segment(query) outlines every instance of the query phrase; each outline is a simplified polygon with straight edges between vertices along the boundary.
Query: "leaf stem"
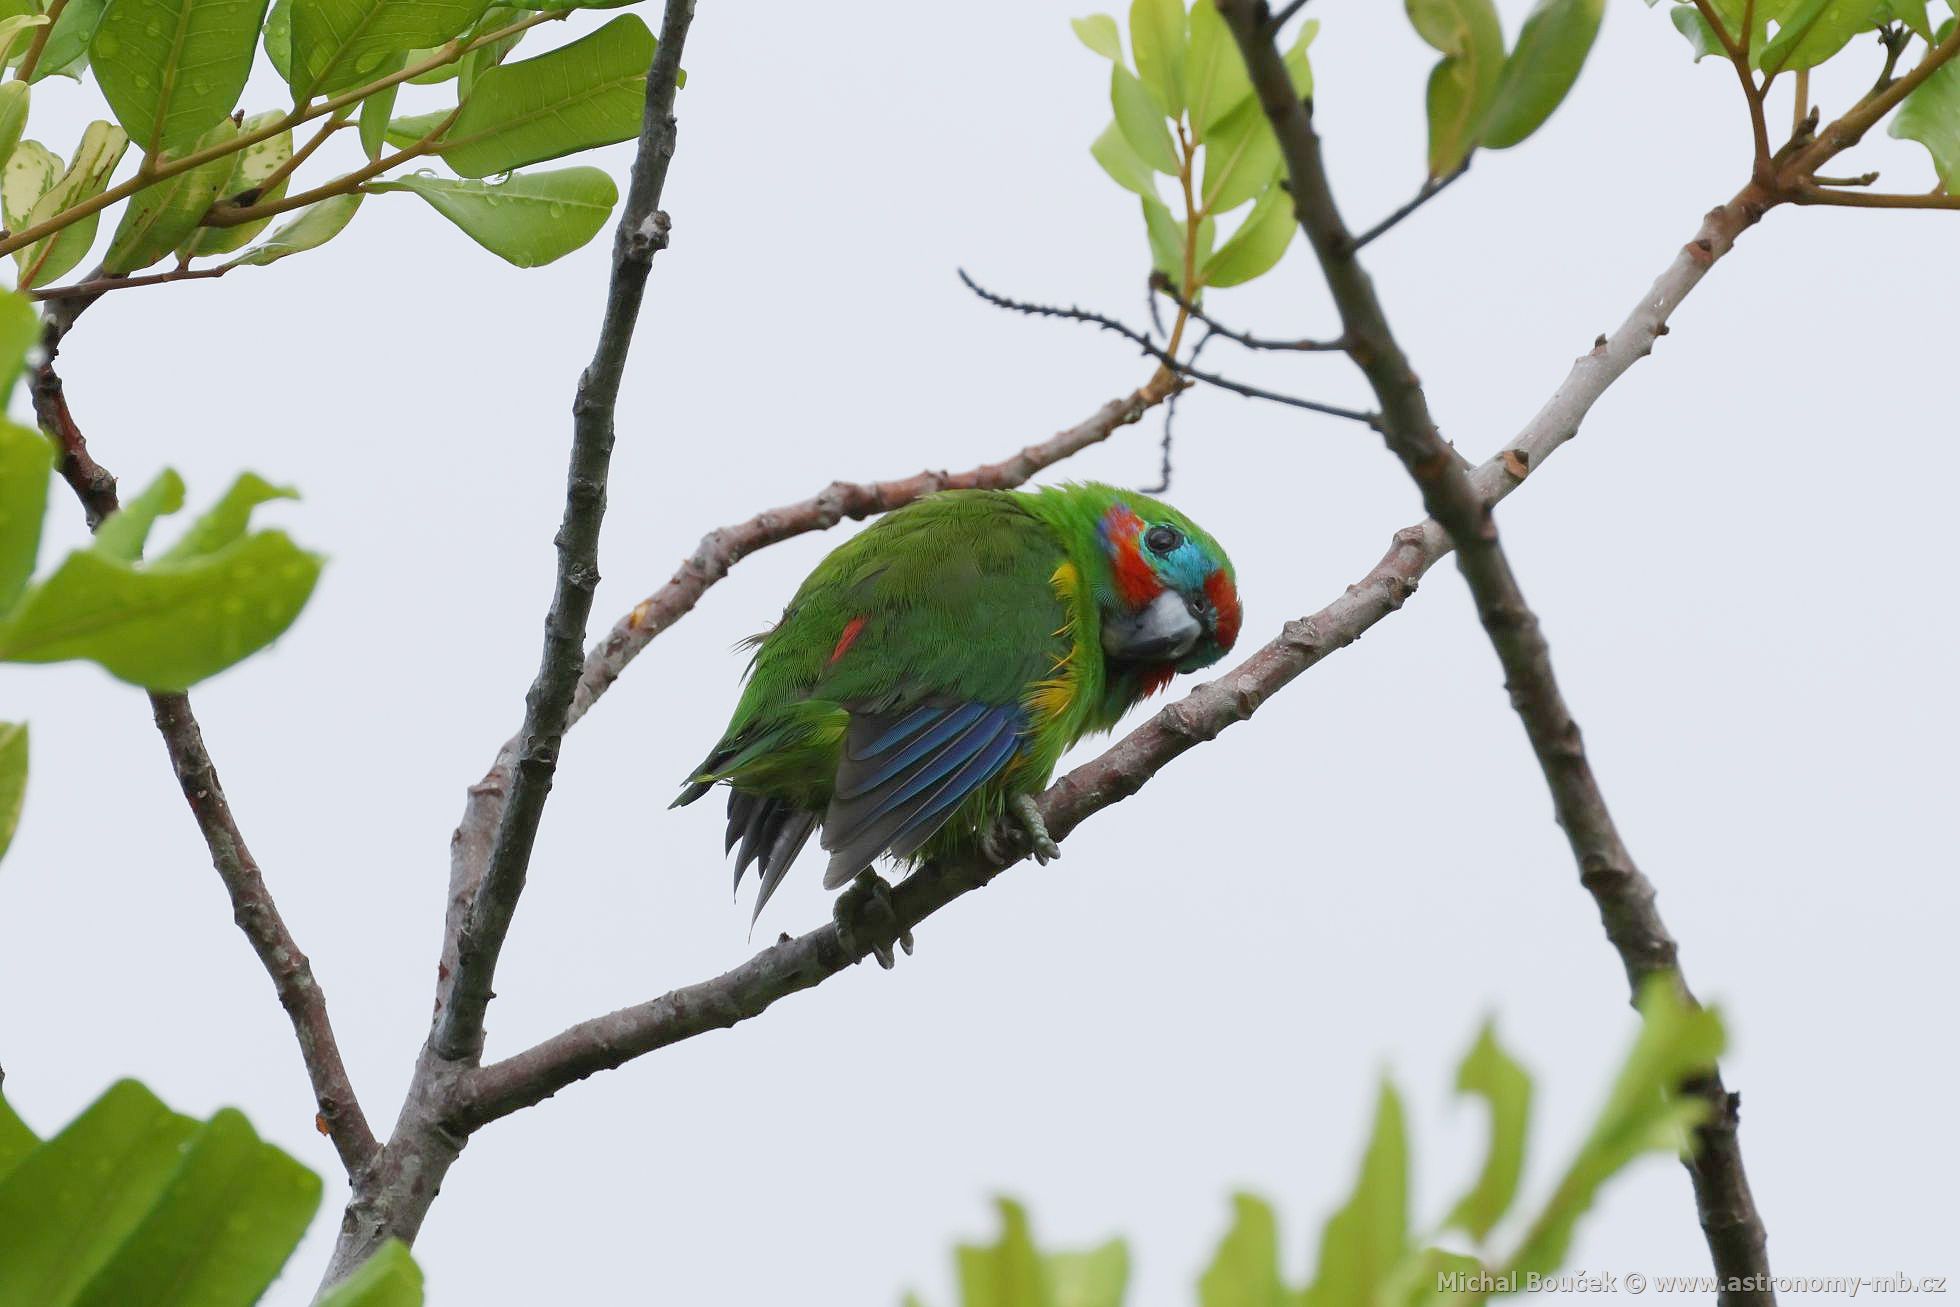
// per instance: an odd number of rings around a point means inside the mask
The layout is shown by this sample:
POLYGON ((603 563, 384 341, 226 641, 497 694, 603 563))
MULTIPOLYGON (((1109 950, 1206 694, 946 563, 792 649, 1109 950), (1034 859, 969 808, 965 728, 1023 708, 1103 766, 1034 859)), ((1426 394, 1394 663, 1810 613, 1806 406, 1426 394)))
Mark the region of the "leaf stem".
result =
POLYGON ((271 192, 300 166, 337 131, 348 123, 352 108, 348 106, 334 113, 308 141, 295 151, 270 174, 251 190, 254 203, 271 192))
POLYGON ((463 54, 548 21, 562 20, 570 15, 570 9, 531 14, 524 19, 464 43, 459 37, 439 48, 428 58, 407 66, 369 84, 309 106, 298 107, 275 122, 178 159, 162 161, 153 168, 0 241, 0 255, 11 253, 131 196, 142 189, 274 137, 284 131, 355 104, 370 95, 451 63, 463 54))
POLYGON ((204 217, 203 225, 218 227, 236 226, 310 205, 321 200, 349 194, 361 188, 366 182, 400 164, 432 152, 432 147, 448 129, 460 112, 460 104, 432 130, 410 145, 390 155, 384 155, 343 176, 299 194, 227 210, 213 210, 204 217))
POLYGON ((51 33, 69 0, 53 0, 46 11, 47 22, 37 28, 28 48, 16 70, 15 79, 25 82, 29 81, 37 65, 51 33))

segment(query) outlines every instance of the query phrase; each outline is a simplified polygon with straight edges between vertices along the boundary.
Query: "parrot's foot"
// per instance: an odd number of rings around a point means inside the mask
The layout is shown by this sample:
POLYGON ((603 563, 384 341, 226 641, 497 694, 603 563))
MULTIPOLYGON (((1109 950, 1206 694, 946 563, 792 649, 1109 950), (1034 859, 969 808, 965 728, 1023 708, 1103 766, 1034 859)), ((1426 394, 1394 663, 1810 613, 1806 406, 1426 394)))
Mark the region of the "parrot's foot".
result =
POLYGON ((915 946, 910 931, 900 928, 891 897, 891 886, 873 871, 868 868, 858 874, 852 885, 835 899, 833 914, 840 940, 847 952, 854 956, 866 948, 882 968, 889 970, 895 965, 894 942, 909 956, 915 946))
POLYGON ((982 836, 983 850, 990 859, 1003 863, 1010 863, 1031 855, 1041 866, 1061 857, 1059 846, 1049 835, 1035 799, 1030 794, 1013 797, 1003 820, 982 836))

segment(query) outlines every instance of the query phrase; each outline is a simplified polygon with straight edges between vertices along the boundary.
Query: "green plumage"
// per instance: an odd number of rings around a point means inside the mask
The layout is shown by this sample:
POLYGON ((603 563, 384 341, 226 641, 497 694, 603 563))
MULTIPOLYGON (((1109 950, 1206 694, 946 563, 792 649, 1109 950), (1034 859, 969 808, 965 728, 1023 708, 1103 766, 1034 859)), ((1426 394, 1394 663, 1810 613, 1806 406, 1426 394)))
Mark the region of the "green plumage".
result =
POLYGON ((1103 540, 1112 509, 1175 526, 1230 576, 1229 565, 1208 537, 1174 511, 1142 495, 1085 484, 1031 492, 960 491, 934 495, 885 516, 827 556, 804 582, 773 629, 758 637, 748 681, 727 730, 677 802, 689 803, 717 781, 731 785, 729 844, 743 843, 735 878, 752 858, 760 860, 765 900, 819 822, 833 859, 825 884, 841 884, 881 853, 922 860, 970 845, 1015 795, 1040 791, 1067 747, 1091 731, 1108 729, 1168 669, 1112 663, 1104 654, 1103 612, 1124 607, 1120 551, 1103 540))

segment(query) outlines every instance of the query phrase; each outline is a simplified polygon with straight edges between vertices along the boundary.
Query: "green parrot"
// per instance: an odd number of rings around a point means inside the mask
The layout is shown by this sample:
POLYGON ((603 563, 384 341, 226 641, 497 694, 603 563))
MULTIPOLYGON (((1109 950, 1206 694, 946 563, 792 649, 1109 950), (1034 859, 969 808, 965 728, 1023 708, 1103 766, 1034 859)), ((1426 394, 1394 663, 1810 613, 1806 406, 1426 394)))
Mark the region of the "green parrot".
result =
POLYGON ((883 855, 912 864, 992 841, 996 820, 1012 815, 1039 861, 1059 855, 1033 804, 1066 748, 1087 734, 1110 730, 1127 710, 1173 677, 1215 663, 1232 647, 1242 623, 1232 564, 1212 537, 1170 506, 1145 495, 1100 484, 1073 484, 1024 492, 951 490, 891 512, 828 555, 806 579, 775 626, 754 639, 747 683, 724 736, 686 783, 674 806, 692 803, 718 782, 730 786, 726 847, 736 848, 735 888, 752 862, 760 875, 757 915, 816 830, 829 857, 825 888, 842 887, 883 855))

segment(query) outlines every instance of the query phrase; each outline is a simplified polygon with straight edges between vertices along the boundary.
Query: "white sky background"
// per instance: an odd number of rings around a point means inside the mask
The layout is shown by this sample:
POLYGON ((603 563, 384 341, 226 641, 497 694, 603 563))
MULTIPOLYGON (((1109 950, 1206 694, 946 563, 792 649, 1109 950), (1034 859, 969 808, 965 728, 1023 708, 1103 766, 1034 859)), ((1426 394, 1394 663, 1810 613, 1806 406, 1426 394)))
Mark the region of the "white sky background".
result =
MULTIPOLYGON (((864 965, 751 1021, 601 1076, 479 1134, 453 1172, 417 1246, 436 1303, 893 1303, 907 1285, 951 1307, 951 1243, 994 1233, 989 1194, 1021 1195, 1052 1246, 1130 1237, 1136 1305, 1185 1304, 1242 1185, 1278 1202, 1292 1275, 1351 1179, 1379 1072, 1394 1074, 1411 1107, 1419 1216, 1437 1220, 1476 1166, 1483 1118, 1449 1094, 1453 1065, 1487 1012, 1540 1078, 1527 1205, 1568 1157, 1633 1029, 1619 965, 1603 937, 1454 566, 1444 565, 1405 610, 1071 838, 1061 864, 1018 869, 931 920, 893 975, 864 965)), ((1783 210, 1746 236, 1583 430, 1499 515, 1608 795, 1702 993, 1730 1016, 1746 1160, 1783 1274, 1954 1274, 1954 1081, 1953 612, 1939 562, 1957 460, 1951 402, 1957 215, 1783 210)), ((194 695, 240 821, 323 985, 370 1119, 386 1131, 427 1018, 451 830, 464 794, 519 719, 550 583, 573 382, 595 336, 608 237, 544 271, 511 270, 403 195, 378 197, 333 245, 263 271, 112 296, 87 314, 62 356, 76 415, 126 489, 174 464, 201 505, 246 467, 306 492, 267 515, 333 558, 310 608, 279 645, 194 695)), ((663 580, 704 531, 825 484, 998 459, 1138 385, 1149 366, 1116 338, 982 307, 953 278, 1140 318, 1147 257, 1137 210, 1086 155, 1108 115, 1103 69, 1048 2, 702 9, 689 44, 671 215, 623 397, 596 618, 606 625, 663 580)), ((0 1051, 10 1099, 46 1133, 123 1074, 200 1116, 228 1103, 331 1179, 319 1222, 270 1301, 306 1302, 344 1198, 283 1013, 231 917, 138 692, 82 665, 0 671, 6 717, 33 721, 33 774, 24 824, 0 872, 0 1051)), ((1536 139, 1496 155, 1367 257, 1447 434, 1480 459, 1516 429, 1747 173, 1747 129, 1730 70, 1691 63, 1664 13, 1617 0, 1575 94, 1536 139)), ((639 662, 569 742, 490 1017, 493 1056, 747 958, 749 896, 730 904, 718 801, 667 812, 674 785, 724 725, 743 661, 729 646, 770 620, 836 535, 804 538, 748 560, 639 662)), ((1173 500, 1223 539, 1239 566, 1250 648, 1359 577, 1418 508, 1405 474, 1367 430, 1200 389, 1183 405, 1173 500)), ((1357 227, 1399 204, 1421 180, 1424 49, 1395 4, 1322 0, 1317 110, 1340 200, 1357 227)), ((1708 1263, 1682 1169, 1655 1159, 1610 1188, 1573 1258, 1593 1270, 1695 1273, 1708 1263)), ((1217 314, 1268 333, 1331 333, 1335 316, 1302 245, 1271 277, 1212 297, 1217 314)), ((1323 400, 1361 400, 1360 379, 1339 358, 1247 359, 1214 344, 1207 363, 1323 400)), ((1147 485, 1156 474, 1156 417, 1057 472, 1147 485)), ((755 937, 810 928, 829 911, 814 863, 789 878, 755 937)), ((92 100, 38 87, 32 134, 67 149, 92 100)), ((1920 148, 1877 138, 1859 155, 1902 191, 1932 182, 1920 148)), ((1875 48, 1816 80, 1826 108, 1842 108, 1876 73, 1875 48)), ((56 496, 44 558, 83 539, 79 512, 56 496)), ((246 108, 281 102, 263 66, 246 108)))

